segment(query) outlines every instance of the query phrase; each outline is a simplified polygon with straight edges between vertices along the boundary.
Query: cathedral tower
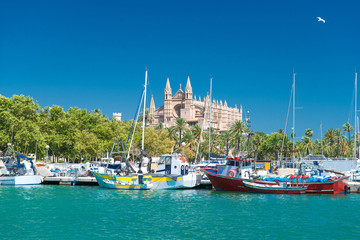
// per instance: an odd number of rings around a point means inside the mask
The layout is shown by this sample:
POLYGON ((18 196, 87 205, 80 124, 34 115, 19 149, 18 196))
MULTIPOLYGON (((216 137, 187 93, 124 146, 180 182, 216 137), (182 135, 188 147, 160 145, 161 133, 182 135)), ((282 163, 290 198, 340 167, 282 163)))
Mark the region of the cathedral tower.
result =
POLYGON ((187 119, 193 119, 195 116, 195 114, 193 100, 193 93, 190 80, 190 78, 188 75, 187 82, 185 89, 185 92, 184 107, 181 112, 182 112, 181 117, 187 119))
POLYGON ((154 123, 155 119, 155 110, 156 110, 153 96, 152 94, 151 99, 149 113, 151 120, 150 118, 151 123, 154 123))
POLYGON ((167 77, 166 88, 165 86, 164 95, 164 122, 166 126, 168 126, 172 119, 172 99, 172 90, 170 86, 169 77, 167 77))

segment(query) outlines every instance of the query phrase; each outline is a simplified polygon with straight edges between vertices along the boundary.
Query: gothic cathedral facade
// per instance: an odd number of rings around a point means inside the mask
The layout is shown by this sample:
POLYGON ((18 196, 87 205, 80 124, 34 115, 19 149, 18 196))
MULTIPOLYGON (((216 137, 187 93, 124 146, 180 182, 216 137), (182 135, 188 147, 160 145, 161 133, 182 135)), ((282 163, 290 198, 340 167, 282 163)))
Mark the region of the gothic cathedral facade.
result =
MULTIPOLYGON (((151 125, 155 125, 159 123, 163 123, 164 127, 169 127, 174 126, 177 118, 184 118, 189 125, 193 125, 197 124, 201 126, 206 130, 209 126, 210 100, 208 96, 202 100, 200 98, 193 97, 193 93, 190 81, 190 77, 188 75, 185 92, 180 88, 173 96, 169 78, 167 78, 166 86, 164 92, 164 104, 160 108, 156 109, 154 100, 152 95, 149 112, 151 120, 151 125)), ((232 124, 237 121, 242 121, 242 105, 239 110, 236 104, 234 108, 228 107, 226 100, 223 102, 213 100, 211 107, 211 127, 219 131, 229 130, 232 124)))

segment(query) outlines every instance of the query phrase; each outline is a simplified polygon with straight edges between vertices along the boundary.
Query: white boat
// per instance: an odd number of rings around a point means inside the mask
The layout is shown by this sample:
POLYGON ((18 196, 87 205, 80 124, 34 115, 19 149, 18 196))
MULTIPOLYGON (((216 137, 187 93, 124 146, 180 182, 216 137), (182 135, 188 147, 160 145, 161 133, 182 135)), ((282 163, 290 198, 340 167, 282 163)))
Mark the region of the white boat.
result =
POLYGON ((21 176, 0 176, 0 185, 37 185, 41 184, 42 180, 41 176, 37 175, 25 175, 21 176))
POLYGON ((16 158, 13 150, 12 149, 11 144, 8 144, 9 147, 5 154, 5 157, 2 157, 1 160, 2 163, 0 167, 0 185, 37 185, 42 182, 42 178, 40 175, 36 175, 36 171, 31 158, 21 155, 16 155, 16 158), (19 160, 24 159, 23 162, 19 160))
POLYGON ((154 190, 173 189, 193 188, 200 185, 201 175, 197 173, 190 171, 190 167, 184 158, 178 155, 164 155, 160 157, 158 164, 155 164, 155 168, 153 168, 151 172, 143 174, 142 171, 135 173, 130 173, 124 176, 117 174, 112 175, 93 172, 100 186, 106 188, 137 190, 146 190, 150 189, 154 190))

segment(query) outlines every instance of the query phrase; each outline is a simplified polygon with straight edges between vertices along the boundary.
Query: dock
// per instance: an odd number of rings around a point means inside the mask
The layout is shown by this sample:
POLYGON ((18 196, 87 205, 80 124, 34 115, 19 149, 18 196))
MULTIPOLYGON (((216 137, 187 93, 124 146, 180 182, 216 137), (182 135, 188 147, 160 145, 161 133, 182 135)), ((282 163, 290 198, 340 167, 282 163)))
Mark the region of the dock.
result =
POLYGON ((350 193, 360 193, 360 182, 349 182, 348 184, 350 191, 350 193))
POLYGON ((80 177, 66 176, 62 176, 56 177, 50 176, 52 177, 45 177, 42 184, 55 185, 83 185, 98 186, 98 184, 95 178, 96 177, 80 177))

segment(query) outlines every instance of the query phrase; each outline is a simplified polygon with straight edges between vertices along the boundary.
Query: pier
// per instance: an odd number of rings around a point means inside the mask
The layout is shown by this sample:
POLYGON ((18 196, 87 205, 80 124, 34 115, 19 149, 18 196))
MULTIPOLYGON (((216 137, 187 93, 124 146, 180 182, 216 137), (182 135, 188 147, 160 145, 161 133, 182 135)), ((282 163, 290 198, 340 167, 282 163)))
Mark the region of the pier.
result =
POLYGON ((54 185, 85 185, 98 186, 98 184, 95 178, 96 177, 74 177, 64 176, 54 177, 50 176, 52 177, 45 177, 43 181, 43 184, 54 185))
POLYGON ((360 193, 360 182, 349 182, 348 184, 349 188, 349 192, 352 193, 360 193))

